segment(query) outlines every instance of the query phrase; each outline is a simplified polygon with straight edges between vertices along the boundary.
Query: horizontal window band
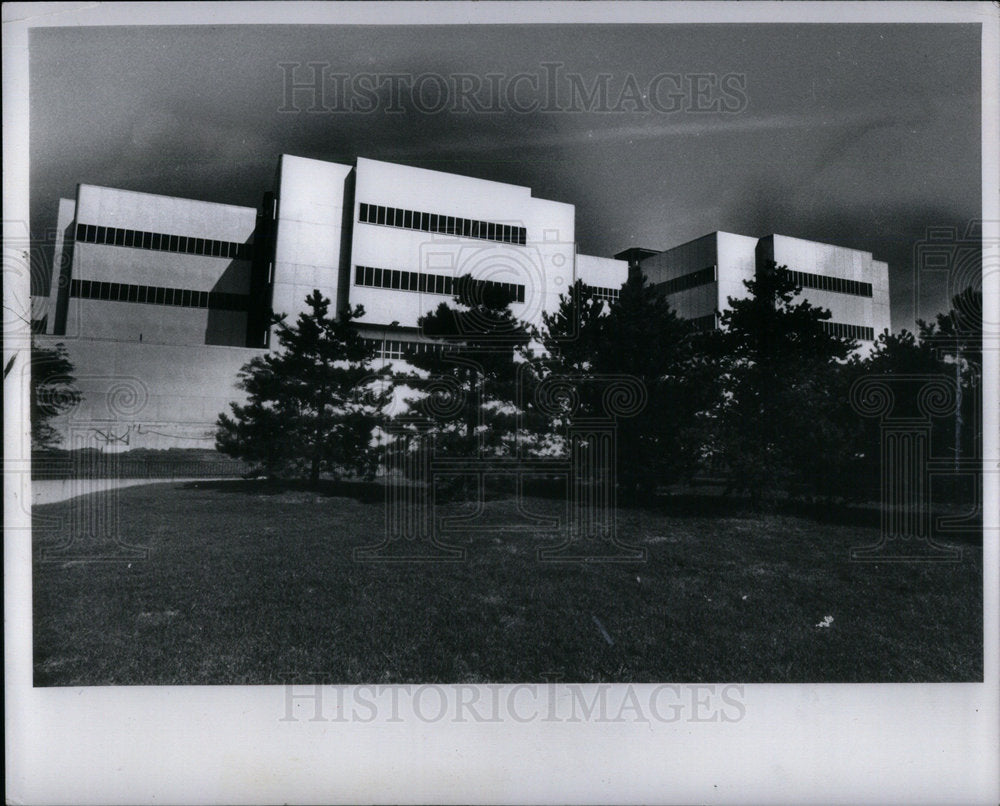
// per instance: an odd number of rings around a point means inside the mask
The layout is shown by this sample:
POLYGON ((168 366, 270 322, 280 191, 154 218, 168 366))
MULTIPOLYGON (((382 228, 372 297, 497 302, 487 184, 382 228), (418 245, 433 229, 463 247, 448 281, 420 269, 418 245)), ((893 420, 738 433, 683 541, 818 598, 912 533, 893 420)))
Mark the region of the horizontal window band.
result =
POLYGON ((785 271, 795 284, 801 287, 865 297, 873 297, 873 288, 871 283, 826 275, 822 275, 789 269, 785 271))
MULTIPOLYGON (((456 293, 456 281, 452 276, 357 265, 355 269, 354 284, 360 286, 452 296, 456 293)), ((507 291, 515 302, 521 303, 525 302, 525 286, 517 284, 482 280, 472 280, 476 287, 484 287, 507 291)))
POLYGON ((75 240, 78 242, 98 244, 213 257, 229 259, 251 260, 253 248, 251 244, 144 231, 77 223, 75 240))
POLYGON ((205 291, 86 280, 72 279, 70 285, 70 296, 83 299, 173 306, 180 307, 247 312, 250 308, 251 296, 225 292, 205 291))
MULTIPOLYGON (((874 341, 874 331, 872 327, 850 324, 825 321, 820 323, 825 332, 835 336, 859 340, 874 341)), ((687 320, 695 329, 700 331, 714 329, 717 325, 717 315, 713 313, 693 318, 687 320)))
POLYGON ((620 297, 620 288, 614 288, 600 287, 583 284, 583 290, 584 294, 590 297, 597 299, 606 300, 612 302, 617 301, 620 297))
MULTIPOLYGON (((791 270, 785 270, 791 280, 800 287, 866 297, 873 297, 873 288, 871 283, 843 278, 791 270)), ((660 283, 658 287, 666 294, 671 294, 713 282, 717 279, 715 265, 660 283)))
POLYGON ((663 294, 671 294, 708 284, 716 281, 716 268, 714 265, 666 281, 657 285, 663 294))
POLYGON ((434 233, 519 245, 526 245, 526 228, 518 226, 493 222, 468 219, 456 216, 409 210, 361 202, 359 206, 359 222, 434 233))
POLYGON ((412 355, 444 352, 450 346, 440 343, 419 342, 389 339, 381 339, 365 336, 363 340, 375 347, 377 357, 385 359, 402 359, 412 355))
POLYGON ((870 327, 850 324, 825 321, 821 323, 824 330, 828 333, 837 337, 846 338, 857 340, 871 341, 875 341, 874 328, 870 327))

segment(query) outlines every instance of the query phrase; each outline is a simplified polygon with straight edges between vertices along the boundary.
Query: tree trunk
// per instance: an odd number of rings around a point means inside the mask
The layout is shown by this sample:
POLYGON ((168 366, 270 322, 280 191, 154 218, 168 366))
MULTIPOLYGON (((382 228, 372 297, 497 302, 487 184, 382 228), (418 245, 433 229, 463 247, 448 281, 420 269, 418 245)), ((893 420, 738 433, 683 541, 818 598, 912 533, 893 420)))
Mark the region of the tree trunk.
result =
POLYGON ((311 461, 310 474, 310 486, 314 489, 318 488, 319 484, 320 464, 320 460, 319 456, 314 456, 311 461))
POLYGON ((466 434, 468 441, 468 449, 471 455, 476 453, 476 439, 475 430, 478 418, 477 415, 479 402, 476 396, 477 387, 476 380, 476 376, 474 370, 469 370, 468 385, 468 391, 466 401, 465 417, 466 434))

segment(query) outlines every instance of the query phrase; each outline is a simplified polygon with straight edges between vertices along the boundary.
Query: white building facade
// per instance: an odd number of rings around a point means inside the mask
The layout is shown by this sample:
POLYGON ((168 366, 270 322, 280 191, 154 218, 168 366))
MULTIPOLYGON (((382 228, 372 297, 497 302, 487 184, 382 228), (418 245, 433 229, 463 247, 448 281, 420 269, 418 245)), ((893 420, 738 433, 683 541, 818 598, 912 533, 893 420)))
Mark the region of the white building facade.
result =
POLYGON ((389 357, 399 357, 406 342, 423 341, 417 320, 452 297, 454 280, 470 274, 476 282, 500 284, 514 296, 513 312, 524 321, 540 324, 542 312, 555 310, 560 296, 579 278, 603 299, 614 299, 627 277, 627 262, 576 253, 574 205, 533 197, 531 188, 360 158, 352 165, 281 155, 272 192, 265 193, 259 210, 80 184, 75 199, 60 202, 54 270, 41 341, 66 344, 84 400, 65 420, 65 447, 213 447, 215 419, 242 395, 235 387, 238 369, 272 342, 267 326, 271 310, 294 319, 314 288, 332 300, 336 308, 364 306, 358 327, 389 357))
POLYGON ((724 232, 714 232, 659 253, 641 249, 636 263, 652 284, 663 292, 679 315, 707 329, 718 325, 717 314, 728 309, 728 298, 743 298, 749 294, 743 282, 753 278, 758 266, 770 261, 785 266, 801 289, 800 297, 813 305, 831 310, 831 318, 825 325, 831 332, 858 340, 862 350, 869 350, 879 334, 890 328, 888 264, 877 260, 868 252, 780 235, 758 238, 724 232))
POLYGON ((281 155, 272 190, 265 193, 258 209, 79 184, 75 198, 60 200, 51 292, 47 300, 36 300, 46 316, 42 342, 66 344, 84 401, 63 419, 64 447, 168 448, 213 447, 216 418, 243 395, 235 386, 240 367, 273 344, 270 312, 285 313, 293 321, 315 288, 332 300, 335 310, 363 305, 358 327, 386 359, 401 359, 411 343, 425 341, 418 319, 452 298, 456 279, 470 274, 475 282, 500 285, 510 293, 514 315, 535 325, 579 279, 595 297, 613 302, 631 270, 641 270, 680 314, 706 328, 716 326, 729 297, 747 296, 744 284, 765 260, 787 266, 811 303, 832 310, 831 329, 868 345, 889 325, 888 266, 867 252, 776 235, 761 239, 719 231, 664 251, 632 248, 611 259, 576 252, 574 205, 535 197, 530 188, 363 158, 348 164, 281 155))

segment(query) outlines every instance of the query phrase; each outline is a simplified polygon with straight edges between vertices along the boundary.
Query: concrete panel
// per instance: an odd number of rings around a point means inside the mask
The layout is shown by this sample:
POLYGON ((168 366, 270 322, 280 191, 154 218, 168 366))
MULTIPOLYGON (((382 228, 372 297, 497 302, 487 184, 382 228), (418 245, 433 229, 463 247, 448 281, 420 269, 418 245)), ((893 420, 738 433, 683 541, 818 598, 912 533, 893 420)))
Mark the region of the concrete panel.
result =
POLYGON ((255 229, 256 209, 250 208, 83 184, 78 187, 77 208, 77 222, 83 223, 244 243, 251 238, 255 229))
POLYGON ((641 261, 640 268, 652 284, 658 284, 716 264, 717 260, 717 233, 710 234, 649 257, 641 261))
POLYGON ((720 312, 729 309, 729 298, 738 299, 746 298, 749 293, 744 282, 754 279, 756 269, 756 249, 758 240, 753 237, 724 232, 717 232, 717 273, 718 281, 716 299, 716 306, 720 312))
POLYGON ((247 312, 235 311, 220 311, 172 306, 73 298, 69 301, 66 333, 61 337, 67 340, 76 338, 113 339, 122 341, 197 346, 210 344, 240 347, 245 343, 247 312))
POLYGON ((513 306, 514 313, 525 320, 540 323, 542 311, 555 309, 559 296, 573 281, 575 271, 574 206, 532 197, 528 188, 359 158, 355 195, 350 288, 351 303, 366 306, 365 322, 381 326, 393 321, 413 328, 419 316, 448 298, 432 295, 424 301, 415 293, 358 287, 353 284, 353 267, 359 265, 458 276, 468 273, 480 278, 519 284, 525 286, 525 304, 513 306), (522 246, 357 222, 360 202, 526 227, 527 243, 522 246))
POLYGON ((591 286, 619 289, 628 279, 628 265, 627 261, 595 256, 586 255, 578 253, 576 257, 576 278, 591 286))
POLYGON ((74 247, 73 278, 207 291, 220 291, 245 294, 249 292, 250 262, 243 260, 172 253, 99 244, 77 243, 74 247))
POLYGON ((57 232, 54 247, 50 294, 46 312, 47 318, 47 333, 64 332, 66 325, 66 315, 73 262, 73 233, 75 229, 76 201, 69 199, 60 199, 57 220, 57 232))
POLYGON ((280 159, 277 182, 277 224, 272 293, 272 307, 275 312, 288 314, 291 321, 306 308, 305 299, 316 287, 337 306, 340 277, 348 268, 341 265, 344 240, 345 205, 349 205, 347 195, 352 166, 282 155, 280 159))
POLYGON ((531 190, 527 187, 385 162, 358 157, 356 201, 414 210, 503 223, 515 223, 521 221, 520 207, 532 200, 531 190))
POLYGON ((231 401, 243 401, 245 396, 235 385, 240 368, 261 351, 242 348, 163 345, 89 339, 72 340, 44 337, 45 344, 65 343, 84 399, 79 407, 55 423, 64 435, 85 433, 92 447, 120 448, 127 439, 129 448, 210 447, 214 445, 214 422, 220 412, 227 411, 231 401))

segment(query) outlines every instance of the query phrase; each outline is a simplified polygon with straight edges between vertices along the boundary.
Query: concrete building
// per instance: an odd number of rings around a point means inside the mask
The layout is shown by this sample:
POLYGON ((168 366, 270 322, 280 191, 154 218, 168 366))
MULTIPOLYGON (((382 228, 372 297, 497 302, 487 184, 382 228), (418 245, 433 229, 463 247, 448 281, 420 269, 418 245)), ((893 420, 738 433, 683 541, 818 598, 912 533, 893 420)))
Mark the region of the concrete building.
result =
POLYGON ((868 342, 889 325, 887 265, 866 252, 775 235, 759 239, 720 231, 664 251, 631 247, 610 260, 576 252, 574 205, 538 198, 526 187, 361 158, 346 164, 281 155, 273 184, 257 209, 85 185, 78 186, 75 198, 60 200, 51 292, 47 300, 36 300, 46 320, 43 341, 66 343, 84 401, 62 420, 65 447, 213 447, 215 418, 242 394, 235 387, 239 369, 273 342, 268 323, 271 310, 296 318, 312 289, 318 289, 340 308, 363 305, 358 327, 388 361, 402 359, 409 343, 425 341, 417 320, 452 296, 455 279, 468 274, 477 282, 502 285, 514 297, 513 313, 536 325, 578 278, 599 298, 613 302, 630 271, 642 270, 683 316, 713 327, 728 298, 746 296, 742 281, 751 278, 761 261, 773 260, 791 269, 809 301, 832 310, 832 329, 868 342))
POLYGON ((724 232, 715 232, 661 252, 633 249, 615 255, 642 271, 653 285, 662 290, 680 316, 696 321, 703 328, 717 327, 717 315, 728 308, 728 299, 748 296, 744 281, 752 279, 758 266, 767 261, 786 266, 802 289, 800 296, 814 305, 831 310, 831 318, 825 325, 833 332, 859 340, 862 350, 868 350, 881 331, 890 329, 888 265, 867 252, 779 235, 758 238, 724 232))
POLYGON ((270 345, 267 323, 270 310, 294 317, 305 307, 306 295, 317 288, 337 305, 365 306, 359 326, 388 359, 401 357, 404 342, 422 341, 417 319, 451 297, 455 279, 470 273, 477 282, 502 284, 515 297, 514 314, 536 324, 578 278, 590 286, 594 295, 613 301, 627 276, 627 262, 577 254, 575 246, 575 207, 534 197, 530 188, 360 158, 352 165, 282 155, 272 190, 264 194, 259 210, 80 184, 75 200, 61 199, 53 274, 43 341, 65 343, 85 401, 64 419, 65 447, 212 447, 216 416, 241 395, 234 385, 240 367, 270 345))

